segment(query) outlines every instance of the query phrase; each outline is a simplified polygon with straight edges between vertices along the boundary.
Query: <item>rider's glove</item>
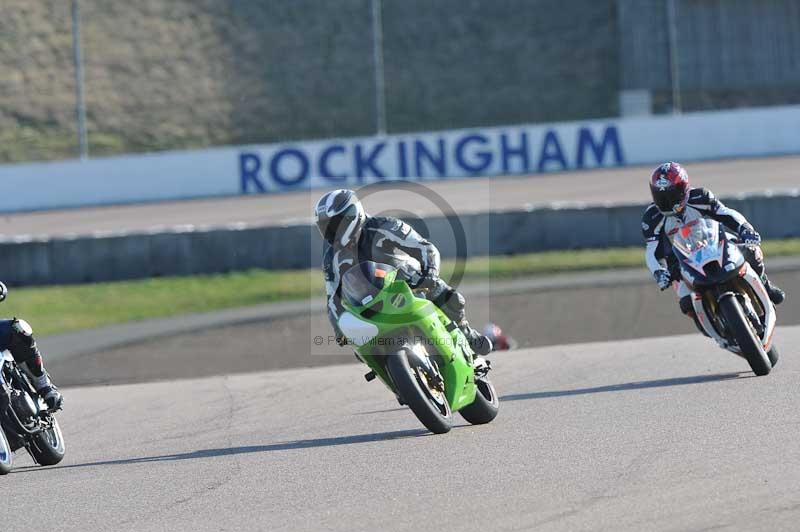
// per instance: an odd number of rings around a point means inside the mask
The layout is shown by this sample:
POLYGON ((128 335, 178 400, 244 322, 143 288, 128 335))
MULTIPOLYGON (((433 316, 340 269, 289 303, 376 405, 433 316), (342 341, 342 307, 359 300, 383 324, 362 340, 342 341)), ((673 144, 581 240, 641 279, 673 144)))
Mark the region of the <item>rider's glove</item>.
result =
POLYGON ((665 290, 670 287, 672 282, 672 278, 670 274, 667 270, 662 269, 655 272, 654 275, 655 280, 660 290, 665 290))
POLYGON ((418 272, 414 272, 408 275, 408 282, 409 286, 413 289, 417 289, 422 285, 424 281, 424 276, 418 272))
POLYGON ((4 283, 0 282, 0 302, 4 301, 6 298, 8 293, 8 289, 4 283))
POLYGON ((749 225, 745 224, 740 227, 739 234, 740 241, 744 244, 750 246, 758 246, 761 242, 761 237, 759 233, 755 231, 753 227, 749 225))
POLYGON ((412 289, 423 288, 427 288, 429 289, 437 285, 439 280, 437 272, 431 268, 420 273, 416 272, 409 275, 408 283, 412 289))

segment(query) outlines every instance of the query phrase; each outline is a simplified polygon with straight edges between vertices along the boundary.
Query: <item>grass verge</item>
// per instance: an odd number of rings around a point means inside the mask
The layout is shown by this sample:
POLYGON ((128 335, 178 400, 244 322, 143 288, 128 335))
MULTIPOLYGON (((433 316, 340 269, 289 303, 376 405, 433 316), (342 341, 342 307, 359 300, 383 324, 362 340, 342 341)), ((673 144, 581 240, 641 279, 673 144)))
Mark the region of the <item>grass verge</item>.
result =
MULTIPOLYGON (((45 335, 132 321, 275 302, 322 296, 323 286, 320 269, 294 271, 255 270, 239 273, 168 278, 93 284, 12 289, 9 299, 1 305, 2 315, 23 317, 32 323, 38 334, 45 335)), ((643 251, 641 247, 598 250, 558 251, 500 257, 482 257, 470 259, 466 265, 465 280, 505 279, 565 272, 584 271, 644 266, 643 251)), ((766 241, 763 247, 767 257, 800 255, 800 239, 766 241)), ((453 263, 446 261, 442 269, 446 273, 452 270, 453 263)))

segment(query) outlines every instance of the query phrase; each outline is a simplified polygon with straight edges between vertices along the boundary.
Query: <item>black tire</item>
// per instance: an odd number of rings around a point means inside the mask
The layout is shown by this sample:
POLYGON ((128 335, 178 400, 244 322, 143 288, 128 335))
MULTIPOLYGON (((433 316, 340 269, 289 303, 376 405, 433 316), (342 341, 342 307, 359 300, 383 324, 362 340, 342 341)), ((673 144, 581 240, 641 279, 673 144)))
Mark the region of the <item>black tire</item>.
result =
POLYGON ((459 412, 466 421, 474 425, 486 424, 494 420, 499 411, 499 399, 492 383, 488 378, 483 377, 476 380, 477 390, 475 401, 469 405, 462 408, 459 412))
POLYGON ((734 336, 742 352, 756 376, 764 376, 770 373, 772 366, 759 338, 757 338, 752 326, 744 314, 738 301, 735 296, 727 296, 719 302, 720 311, 730 331, 734 336))
POLYGON ((767 355, 773 368, 776 366, 779 360, 779 353, 775 345, 773 344, 771 348, 767 353, 767 355))
POLYGON ((436 402, 419 382, 416 371, 409 362, 409 357, 406 351, 402 351, 396 354, 387 356, 387 368, 397 391, 405 404, 409 407, 423 425, 435 434, 441 434, 449 432, 452 427, 452 414, 446 398, 442 404, 436 402))
POLYGON ((30 453, 35 462, 43 466, 50 466, 58 464, 63 460, 65 453, 65 448, 63 436, 57 420, 53 417, 53 428, 33 436, 29 450, 30 453))
POLYGON ((0 475, 7 475, 11 471, 13 463, 13 453, 1 427, 0 430, 0 475))

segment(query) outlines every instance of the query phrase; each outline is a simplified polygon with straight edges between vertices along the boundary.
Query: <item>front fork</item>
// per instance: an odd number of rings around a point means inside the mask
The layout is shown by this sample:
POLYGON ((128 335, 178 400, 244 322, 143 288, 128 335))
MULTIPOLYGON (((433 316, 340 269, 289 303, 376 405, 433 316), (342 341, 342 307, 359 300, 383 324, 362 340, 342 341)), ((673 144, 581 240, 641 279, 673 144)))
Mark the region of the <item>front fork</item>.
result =
POLYGON ((718 332, 712 320, 712 317, 707 313, 703 295, 694 291, 692 294, 692 304, 698 321, 708 336, 715 340, 717 344, 735 352, 739 353, 738 349, 735 345, 731 345, 729 341, 721 336, 718 332))
MULTIPOLYGON (((740 273, 741 280, 748 284, 753 293, 758 299, 764 311, 763 325, 759 318, 749 294, 745 293, 745 304, 742 308, 749 319, 755 318, 755 322, 761 325, 756 329, 766 351, 770 349, 776 321, 776 314, 762 281, 758 275, 749 264, 745 262, 740 273)), ((706 333, 718 343, 735 353, 742 354, 737 345, 732 345, 727 339, 721 336, 714 324, 714 320, 707 312, 703 294, 692 292, 692 304, 699 321, 706 333)), ((712 303, 716 306, 717 300, 712 303)))

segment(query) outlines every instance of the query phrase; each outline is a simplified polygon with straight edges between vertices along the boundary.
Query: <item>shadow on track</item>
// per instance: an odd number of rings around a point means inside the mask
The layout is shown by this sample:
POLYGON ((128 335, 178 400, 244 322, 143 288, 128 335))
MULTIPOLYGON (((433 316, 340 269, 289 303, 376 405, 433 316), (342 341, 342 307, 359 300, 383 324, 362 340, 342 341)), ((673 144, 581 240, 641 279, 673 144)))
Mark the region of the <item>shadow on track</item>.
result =
POLYGON ((610 392, 614 392, 686 385, 754 377, 751 373, 728 373, 726 374, 700 375, 696 376, 633 382, 620 384, 570 390, 548 391, 513 394, 499 397, 501 401, 511 401, 552 398, 610 392))
POLYGON ((164 462, 210 458, 235 455, 324 447, 386 441, 432 435, 427 430, 421 429, 408 430, 327 438, 290 441, 272 444, 199 450, 184 453, 94 462, 51 467, 30 466, 13 470, 12 473, 26 473, 38 471, 50 471, 60 469, 68 469, 116 465, 128 465, 153 462, 164 462))
POLYGON ((397 408, 386 409, 380 410, 376 410, 361 412, 356 412, 355 415, 369 415, 389 413, 397 412, 402 411, 408 411, 408 407, 399 407, 397 408))

